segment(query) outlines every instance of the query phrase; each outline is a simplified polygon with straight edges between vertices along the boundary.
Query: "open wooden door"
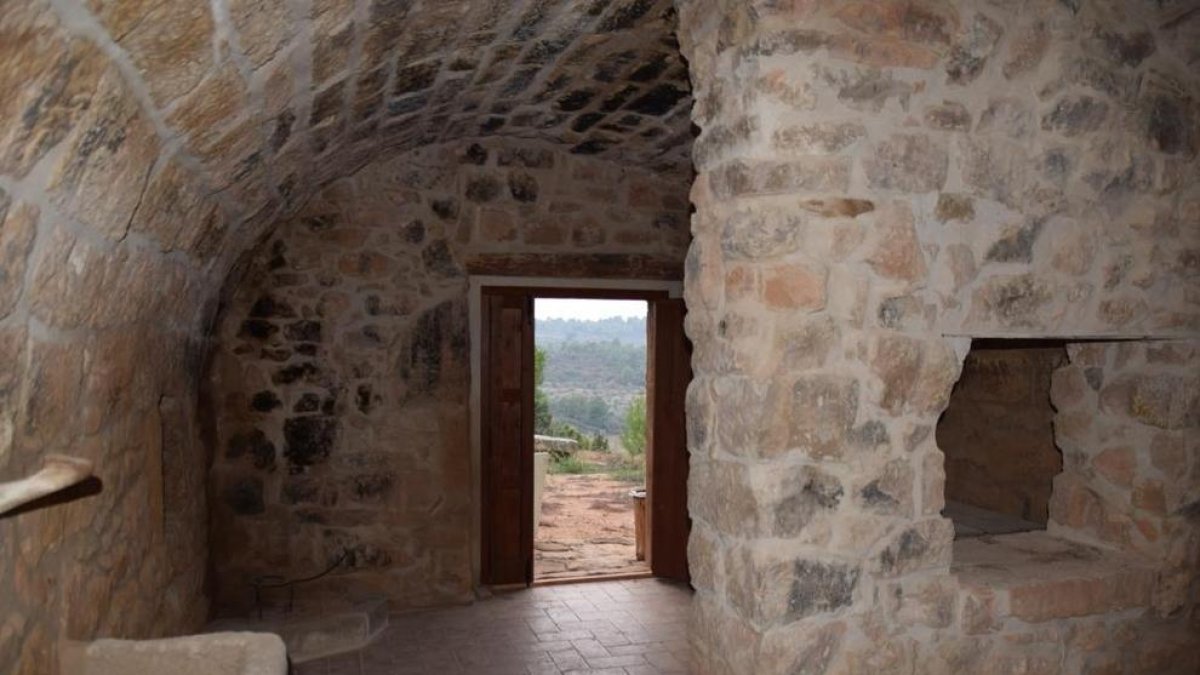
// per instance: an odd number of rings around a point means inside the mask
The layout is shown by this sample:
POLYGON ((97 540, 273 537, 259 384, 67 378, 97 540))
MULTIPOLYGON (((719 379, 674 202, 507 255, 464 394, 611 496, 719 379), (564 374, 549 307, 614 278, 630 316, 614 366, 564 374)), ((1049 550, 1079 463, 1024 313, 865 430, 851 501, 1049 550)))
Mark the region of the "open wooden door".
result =
POLYGON ((483 494, 482 505, 482 582, 495 585, 532 583, 533 570, 533 425, 534 359, 532 299, 529 295, 490 293, 485 288, 482 295, 481 384, 483 494))
POLYGON ((649 545, 648 556, 652 573, 656 576, 687 582, 690 578, 687 560, 687 545, 691 524, 687 509, 688 455, 685 412, 686 389, 691 379, 690 355, 692 347, 685 336, 683 325, 685 307, 682 299, 657 299, 649 302, 648 327, 648 369, 647 373, 648 449, 647 484, 649 545))

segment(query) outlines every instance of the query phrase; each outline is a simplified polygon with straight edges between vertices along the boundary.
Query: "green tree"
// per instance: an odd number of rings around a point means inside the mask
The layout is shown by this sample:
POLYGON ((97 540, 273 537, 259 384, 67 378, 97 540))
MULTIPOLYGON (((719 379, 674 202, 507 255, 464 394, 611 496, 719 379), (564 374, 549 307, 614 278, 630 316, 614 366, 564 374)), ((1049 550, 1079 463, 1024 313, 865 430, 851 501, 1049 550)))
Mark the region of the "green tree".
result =
POLYGON ((535 434, 542 435, 549 435, 553 424, 553 420, 550 410, 549 398, 541 388, 544 378, 547 355, 545 349, 535 348, 534 374, 535 388, 534 396, 535 434))
POLYGON ((630 455, 636 457, 644 454, 647 442, 646 431, 646 404, 644 395, 639 395, 632 401, 625 414, 624 427, 621 433, 622 444, 630 455))

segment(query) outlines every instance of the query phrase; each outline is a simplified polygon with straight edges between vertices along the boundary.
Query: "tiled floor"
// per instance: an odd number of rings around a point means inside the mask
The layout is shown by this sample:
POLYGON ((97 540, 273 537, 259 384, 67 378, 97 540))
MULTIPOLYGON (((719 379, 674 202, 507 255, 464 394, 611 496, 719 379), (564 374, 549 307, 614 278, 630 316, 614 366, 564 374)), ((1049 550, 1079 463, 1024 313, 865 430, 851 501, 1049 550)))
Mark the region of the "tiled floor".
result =
POLYGON ((501 594, 470 606, 392 616, 390 627, 374 644, 361 652, 308 663, 294 669, 295 675, 345 675, 458 674, 519 675, 572 673, 600 675, 634 675, 687 672, 687 608, 691 593, 686 587, 651 579, 548 586, 501 594))

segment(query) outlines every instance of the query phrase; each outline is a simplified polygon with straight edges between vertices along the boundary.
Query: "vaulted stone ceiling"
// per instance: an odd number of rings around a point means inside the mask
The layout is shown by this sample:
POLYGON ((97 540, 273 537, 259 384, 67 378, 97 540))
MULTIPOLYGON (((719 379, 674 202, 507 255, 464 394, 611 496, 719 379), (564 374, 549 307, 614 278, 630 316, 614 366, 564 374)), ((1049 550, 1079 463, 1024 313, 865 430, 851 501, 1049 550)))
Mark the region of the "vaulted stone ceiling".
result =
MULTIPOLYGON (((0 11, 1 63, 0 87, 10 95, 0 108, 5 174, 26 172, 73 127, 91 128, 74 143, 108 147, 109 156, 87 164, 98 173, 141 179, 153 167, 148 194, 176 193, 185 201, 215 194, 229 220, 288 207, 320 184, 350 172, 374 158, 439 141, 499 135, 550 141, 580 153, 687 176, 691 141, 687 71, 674 40, 675 13, 669 0, 358 0, 51 0, 47 2, 7 3, 0 11)), ((109 228, 124 227, 138 194, 112 194, 109 228)), ((76 189, 100 193, 113 188, 110 179, 87 184, 84 162, 77 162, 76 189)))

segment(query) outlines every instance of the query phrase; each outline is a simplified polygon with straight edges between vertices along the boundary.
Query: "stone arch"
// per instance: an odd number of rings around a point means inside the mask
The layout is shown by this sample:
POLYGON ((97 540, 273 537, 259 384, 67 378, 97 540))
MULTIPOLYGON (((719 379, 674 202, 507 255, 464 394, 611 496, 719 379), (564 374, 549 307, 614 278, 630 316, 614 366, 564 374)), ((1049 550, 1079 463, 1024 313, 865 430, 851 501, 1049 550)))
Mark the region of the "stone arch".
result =
POLYGON ((204 520, 207 421, 196 417, 222 287, 235 288, 247 252, 334 182, 376 161, 459 139, 505 138, 550 145, 574 157, 621 163, 688 180, 690 87, 673 35, 675 14, 669 0, 502 2, 222 0, 76 3, 30 0, 5 4, 0 11, 0 86, 10 93, 0 105, 0 363, 0 472, 12 478, 35 469, 47 451, 80 455, 96 461, 105 488, 94 498, 65 508, 0 520, 0 663, 29 673, 55 672, 57 640, 99 636, 144 637, 196 629, 207 616, 204 520))

